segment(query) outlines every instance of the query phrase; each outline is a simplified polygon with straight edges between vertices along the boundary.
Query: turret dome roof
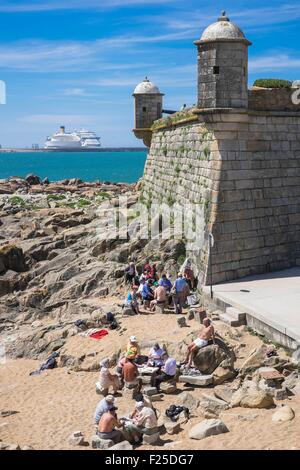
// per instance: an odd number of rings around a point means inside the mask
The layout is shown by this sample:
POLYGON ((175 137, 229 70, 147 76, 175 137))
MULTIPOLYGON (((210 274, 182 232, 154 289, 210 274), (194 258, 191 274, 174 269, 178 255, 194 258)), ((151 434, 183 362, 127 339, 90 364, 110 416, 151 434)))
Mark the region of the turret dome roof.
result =
POLYGON ((230 21, 225 12, 222 12, 222 16, 218 20, 218 21, 212 24, 205 29, 201 37, 201 41, 213 41, 222 39, 229 40, 246 40, 245 36, 241 29, 235 24, 230 21))
POLYGON ((138 84, 134 91, 134 94, 160 94, 160 91, 158 87, 154 84, 146 77, 140 84, 138 84))

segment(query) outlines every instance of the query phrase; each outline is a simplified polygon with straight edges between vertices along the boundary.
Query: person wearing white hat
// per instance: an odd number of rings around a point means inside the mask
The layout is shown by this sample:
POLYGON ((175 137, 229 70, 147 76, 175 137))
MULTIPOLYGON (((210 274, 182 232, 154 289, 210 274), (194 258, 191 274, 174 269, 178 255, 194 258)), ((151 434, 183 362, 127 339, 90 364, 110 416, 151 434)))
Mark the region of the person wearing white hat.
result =
POLYGON ((140 348, 136 336, 131 336, 128 344, 127 345, 126 351, 125 355, 127 359, 131 360, 136 361, 138 357, 140 354, 140 348))
POLYGON ((144 401, 136 402, 135 408, 136 409, 132 416, 135 416, 131 421, 127 421, 125 425, 125 432, 127 432, 129 436, 128 438, 130 442, 136 443, 140 442, 144 439, 150 444, 156 442, 159 437, 158 424, 156 415, 153 409, 145 405, 144 401))
POLYGON ((94 421, 97 426, 103 414, 110 410, 113 406, 114 408, 115 399, 112 395, 108 395, 102 399, 97 405, 94 415, 94 421))

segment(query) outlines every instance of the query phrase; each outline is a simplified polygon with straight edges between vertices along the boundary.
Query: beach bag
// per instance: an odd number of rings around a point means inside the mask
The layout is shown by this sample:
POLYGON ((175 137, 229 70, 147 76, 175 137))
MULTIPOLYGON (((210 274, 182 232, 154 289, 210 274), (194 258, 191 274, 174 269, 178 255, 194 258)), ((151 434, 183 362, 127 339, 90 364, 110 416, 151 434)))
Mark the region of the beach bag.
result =
POLYGON ((114 322, 115 320, 114 314, 112 312, 108 312, 106 315, 106 319, 108 323, 114 322))
POLYGON ((183 406, 181 406, 171 405, 166 411, 165 413, 168 418, 175 422, 177 421, 180 414, 180 413, 185 412, 186 416, 189 417, 190 413, 188 408, 183 406))

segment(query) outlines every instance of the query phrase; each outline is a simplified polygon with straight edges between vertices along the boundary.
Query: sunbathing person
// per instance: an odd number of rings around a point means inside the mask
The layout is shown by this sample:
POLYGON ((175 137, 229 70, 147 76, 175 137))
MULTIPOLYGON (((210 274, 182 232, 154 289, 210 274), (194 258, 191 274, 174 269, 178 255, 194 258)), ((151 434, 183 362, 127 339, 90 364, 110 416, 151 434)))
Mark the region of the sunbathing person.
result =
POLYGON ((200 349, 208 345, 209 341, 211 341, 215 342, 215 333, 214 328, 210 320, 211 319, 205 318, 203 322, 204 328, 197 339, 188 347, 188 351, 185 363, 188 367, 192 367, 193 359, 195 355, 199 350, 200 349))
POLYGON ((100 419, 99 426, 97 434, 101 439, 108 440, 112 440, 116 444, 124 440, 122 432, 118 428, 122 428, 122 424, 118 419, 116 412, 117 408, 113 406, 109 411, 104 413, 100 419))
POLYGON ((96 388, 101 391, 103 391, 107 390, 108 393, 110 387, 112 387, 115 395, 120 388, 120 384, 118 375, 116 374, 111 373, 109 369, 110 365, 110 360, 107 358, 100 362, 100 370, 99 379, 97 383, 96 384, 96 388))

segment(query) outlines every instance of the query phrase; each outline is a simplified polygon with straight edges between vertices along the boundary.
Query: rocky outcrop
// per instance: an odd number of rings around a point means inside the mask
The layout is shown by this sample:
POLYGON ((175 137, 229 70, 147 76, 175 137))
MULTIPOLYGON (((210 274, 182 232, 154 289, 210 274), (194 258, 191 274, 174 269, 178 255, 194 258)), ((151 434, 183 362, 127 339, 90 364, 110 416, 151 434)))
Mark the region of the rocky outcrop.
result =
POLYGON ((6 245, 0 248, 0 275, 4 274, 10 270, 18 273, 25 272, 27 269, 24 254, 22 249, 14 245, 6 245))

